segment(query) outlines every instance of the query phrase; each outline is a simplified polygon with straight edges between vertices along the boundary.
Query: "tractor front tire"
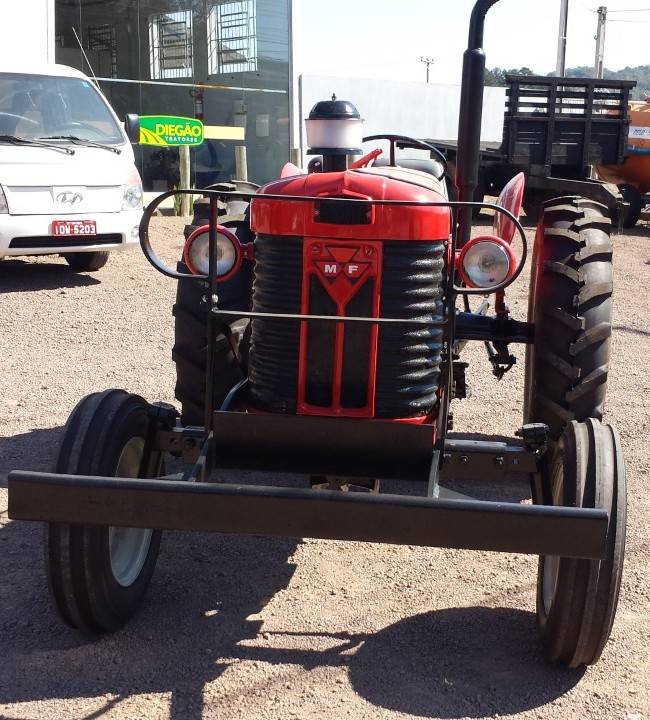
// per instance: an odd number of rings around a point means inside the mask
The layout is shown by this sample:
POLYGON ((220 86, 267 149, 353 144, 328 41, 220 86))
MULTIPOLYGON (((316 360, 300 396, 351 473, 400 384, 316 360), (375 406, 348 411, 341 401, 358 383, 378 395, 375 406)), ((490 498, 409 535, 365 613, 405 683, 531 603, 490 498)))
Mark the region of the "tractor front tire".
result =
POLYGON ((574 668, 595 663, 599 658, 611 632, 617 606, 624 559, 626 515, 626 491, 624 466, 619 437, 614 428, 592 418, 582 423, 570 422, 557 444, 546 477, 549 495, 553 505, 607 510, 608 520, 604 557, 600 559, 579 559, 549 556, 540 556, 537 586, 537 611, 538 627, 547 660, 574 668))
POLYGON ((535 335, 534 343, 526 347, 524 422, 540 422, 549 425, 551 445, 557 440, 570 420, 602 419, 605 398, 610 352, 613 270, 609 220, 602 205, 582 198, 569 197, 550 201, 546 205, 537 231, 532 261, 528 320, 534 324, 535 335))
MULTIPOLYGON (((117 630, 125 624, 138 609, 153 574, 161 538, 160 531, 136 528, 109 527, 51 522, 46 527, 46 566, 50 589, 58 612, 67 624, 85 634, 94 635, 117 630)), ((159 469, 161 460, 160 455, 143 464, 143 454, 151 420, 148 411, 149 405, 140 397, 121 390, 108 390, 86 396, 74 409, 66 425, 58 454, 55 472, 65 474, 136 478, 145 464, 159 469)))

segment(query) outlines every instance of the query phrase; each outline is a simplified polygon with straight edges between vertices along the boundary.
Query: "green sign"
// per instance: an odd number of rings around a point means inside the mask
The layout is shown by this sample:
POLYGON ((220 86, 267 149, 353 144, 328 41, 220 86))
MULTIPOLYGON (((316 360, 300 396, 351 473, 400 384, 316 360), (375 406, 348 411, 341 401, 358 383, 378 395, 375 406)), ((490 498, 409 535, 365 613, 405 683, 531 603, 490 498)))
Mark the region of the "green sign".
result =
POLYGON ((180 146, 185 145, 196 146, 201 144, 204 139, 204 127, 202 122, 196 119, 183 117, 161 115, 159 116, 140 116, 140 144, 160 146, 180 146))

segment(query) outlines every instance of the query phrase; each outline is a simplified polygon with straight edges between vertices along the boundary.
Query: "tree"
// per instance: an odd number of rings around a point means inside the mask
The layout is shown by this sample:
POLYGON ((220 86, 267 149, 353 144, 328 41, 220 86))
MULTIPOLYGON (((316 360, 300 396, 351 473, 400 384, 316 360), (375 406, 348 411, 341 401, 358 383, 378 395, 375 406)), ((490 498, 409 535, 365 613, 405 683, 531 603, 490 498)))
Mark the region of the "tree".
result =
POLYGON ((529 68, 524 66, 518 69, 508 69, 496 67, 491 69, 486 69, 485 74, 485 86, 498 86, 502 87, 506 85, 506 77, 508 74, 525 75, 534 75, 535 73, 529 68))

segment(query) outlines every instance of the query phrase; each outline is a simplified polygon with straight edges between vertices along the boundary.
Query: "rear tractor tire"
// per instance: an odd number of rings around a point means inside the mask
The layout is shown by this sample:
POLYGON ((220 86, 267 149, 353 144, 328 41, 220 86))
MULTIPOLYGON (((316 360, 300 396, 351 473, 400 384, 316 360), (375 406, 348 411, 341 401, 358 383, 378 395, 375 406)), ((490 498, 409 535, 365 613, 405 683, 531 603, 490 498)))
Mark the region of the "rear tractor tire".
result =
MULTIPOLYGON (((58 612, 68 625, 90 635, 115 631, 124 625, 138 609, 153 574, 161 538, 160 531, 137 528, 109 527, 51 522, 46 527, 46 568, 51 592, 58 612)), ((150 426, 149 405, 140 397, 121 390, 110 390, 86 396, 74 409, 66 425, 54 472, 75 475, 91 475, 111 477, 142 477, 141 468, 147 466, 153 469, 151 476, 157 475, 162 461, 159 454, 144 461, 145 442, 150 426)))
POLYGON ((614 428, 591 418, 582 423, 571 422, 557 443, 547 476, 549 498, 555 506, 605 509, 609 516, 604 555, 603 559, 578 559, 549 556, 540 556, 537 586, 537 613, 538 627, 547 660, 572 667, 593 664, 598 660, 609 637, 616 613, 624 559, 626 514, 626 491, 624 466, 619 437, 614 428))
POLYGON ((571 420, 602 419, 605 400, 610 352, 613 270, 609 220, 602 205, 585 199, 571 197, 549 201, 544 208, 536 238, 532 261, 528 319, 535 325, 535 341, 526 348, 524 423, 539 422, 549 426, 551 444, 555 443, 571 420))
MULTIPOLYGON (((175 330, 175 343, 171 352, 176 368, 175 397, 180 401, 182 422, 187 425, 203 425, 205 420, 206 371, 207 361, 207 283, 187 279, 178 281, 176 300, 173 310, 175 330)), ((247 365, 250 327, 248 320, 236 319, 228 325, 224 324, 214 339, 214 405, 217 410, 232 387, 245 377, 242 367, 247 365)), ((232 230, 243 243, 252 242, 253 236, 247 218, 243 215, 219 217, 219 223, 232 230)), ((246 286, 235 285, 235 281, 228 281, 235 286, 234 295, 227 294, 223 309, 237 309, 248 308, 250 289, 246 286)), ((181 260, 177 268, 179 272, 189 273, 187 266, 181 260)), ((195 216, 192 225, 206 224, 208 220, 195 216)))

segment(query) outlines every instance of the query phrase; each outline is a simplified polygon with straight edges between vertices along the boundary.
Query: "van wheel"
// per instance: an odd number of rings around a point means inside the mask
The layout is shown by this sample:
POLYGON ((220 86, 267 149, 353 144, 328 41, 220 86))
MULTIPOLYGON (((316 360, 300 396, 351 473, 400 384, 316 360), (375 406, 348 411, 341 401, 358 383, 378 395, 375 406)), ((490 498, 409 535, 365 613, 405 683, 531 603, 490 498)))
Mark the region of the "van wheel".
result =
POLYGON ((73 271, 77 272, 92 272, 101 269, 107 262, 109 255, 108 251, 98 251, 96 252, 84 252, 63 254, 64 258, 73 271))

